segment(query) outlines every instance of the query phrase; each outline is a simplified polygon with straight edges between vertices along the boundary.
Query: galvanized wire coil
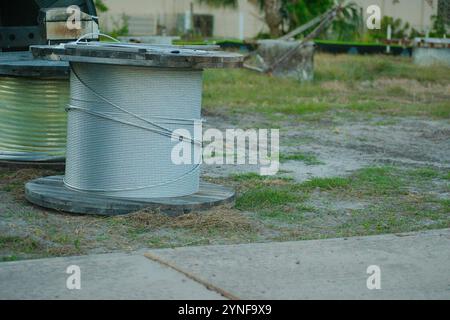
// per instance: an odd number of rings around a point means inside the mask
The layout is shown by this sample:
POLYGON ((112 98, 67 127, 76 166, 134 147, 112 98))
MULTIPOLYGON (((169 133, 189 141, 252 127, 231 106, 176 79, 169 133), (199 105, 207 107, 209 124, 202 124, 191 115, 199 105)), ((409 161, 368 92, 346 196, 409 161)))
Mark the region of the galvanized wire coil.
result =
POLYGON ((171 140, 173 130, 184 129, 190 133, 190 137, 180 137, 183 143, 193 145, 192 150, 202 147, 194 138, 194 123, 200 121, 202 81, 202 71, 153 68, 85 63, 71 63, 71 98, 68 110, 68 134, 65 185, 74 190, 106 196, 140 198, 175 197, 193 194, 198 191, 200 176, 199 164, 195 164, 192 156, 192 164, 175 164, 171 157, 174 146, 181 142, 171 140))
POLYGON ((66 148, 66 122, 67 116, 65 110, 69 100, 69 80, 51 80, 31 78, 0 76, 0 160, 23 161, 23 162, 56 161, 64 160, 66 148))

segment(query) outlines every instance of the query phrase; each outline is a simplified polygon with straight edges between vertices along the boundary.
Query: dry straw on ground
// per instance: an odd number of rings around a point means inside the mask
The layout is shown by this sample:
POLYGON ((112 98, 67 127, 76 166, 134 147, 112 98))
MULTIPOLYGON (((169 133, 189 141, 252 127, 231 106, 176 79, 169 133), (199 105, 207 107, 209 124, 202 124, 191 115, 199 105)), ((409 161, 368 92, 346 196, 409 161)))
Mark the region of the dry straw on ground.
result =
POLYGON ((171 217, 163 214, 157 211, 144 210, 128 215, 115 218, 119 221, 125 223, 130 224, 135 227, 144 227, 150 229, 170 228, 179 229, 189 229, 199 231, 213 228, 216 230, 231 230, 239 232, 240 231, 244 232, 253 230, 255 227, 248 217, 239 211, 230 208, 226 206, 221 206, 205 212, 195 212, 185 215, 177 217, 171 217))

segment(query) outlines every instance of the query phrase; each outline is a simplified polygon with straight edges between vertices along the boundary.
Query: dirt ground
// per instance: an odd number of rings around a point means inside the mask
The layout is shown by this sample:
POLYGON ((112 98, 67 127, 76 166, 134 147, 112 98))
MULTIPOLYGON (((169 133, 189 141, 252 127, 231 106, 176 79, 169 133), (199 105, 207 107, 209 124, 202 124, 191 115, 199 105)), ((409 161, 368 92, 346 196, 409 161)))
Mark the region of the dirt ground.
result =
MULTIPOLYGON (((378 116, 371 119, 352 119, 335 117, 331 123, 326 121, 315 123, 297 123, 286 121, 282 122, 281 141, 281 154, 294 154, 299 153, 313 155, 317 160, 317 164, 311 164, 295 160, 282 162, 280 171, 286 175, 293 177, 298 182, 303 182, 313 177, 323 178, 346 175, 364 167, 380 165, 392 165, 411 168, 416 167, 430 167, 442 170, 450 170, 450 122, 446 120, 431 120, 409 117, 403 117, 394 119, 390 116, 378 116)), ((259 172, 259 167, 255 166, 204 166, 204 175, 215 177, 225 177, 231 174, 254 172, 259 172)), ((226 128, 232 127, 221 118, 208 118, 208 123, 212 126, 226 128)), ((239 120, 246 128, 255 123, 253 119, 246 124, 246 118, 239 120)))
POLYGON ((196 212, 180 218, 169 218, 156 212, 141 212, 122 217, 81 216, 49 211, 31 205, 23 198, 23 186, 26 181, 40 176, 58 174, 54 171, 25 169, 20 170, 0 169, 0 260, 7 261, 20 259, 132 250, 143 248, 310 239, 403 232, 450 227, 450 88, 449 69, 437 71, 424 69, 420 76, 410 60, 398 62, 389 57, 377 57, 374 63, 370 58, 340 57, 342 63, 362 64, 362 68, 377 63, 384 66, 378 77, 368 76, 359 80, 355 69, 349 79, 330 67, 335 57, 323 56, 318 60, 324 64, 317 70, 318 78, 312 85, 282 82, 277 89, 279 81, 241 71, 234 74, 207 74, 205 78, 205 110, 206 126, 220 129, 243 128, 281 128, 281 171, 275 178, 258 177, 258 166, 203 166, 203 179, 236 187, 238 194, 236 206, 216 208, 207 212, 196 212), (249 87, 241 94, 239 81, 244 81, 249 87), (392 74, 390 62, 399 76, 386 77, 392 74), (266 86, 271 88, 266 97, 262 97, 266 86), (296 95, 298 89, 296 101, 287 100, 296 95), (334 71, 334 78, 326 78, 334 71), (231 97, 222 94, 228 91, 231 97))

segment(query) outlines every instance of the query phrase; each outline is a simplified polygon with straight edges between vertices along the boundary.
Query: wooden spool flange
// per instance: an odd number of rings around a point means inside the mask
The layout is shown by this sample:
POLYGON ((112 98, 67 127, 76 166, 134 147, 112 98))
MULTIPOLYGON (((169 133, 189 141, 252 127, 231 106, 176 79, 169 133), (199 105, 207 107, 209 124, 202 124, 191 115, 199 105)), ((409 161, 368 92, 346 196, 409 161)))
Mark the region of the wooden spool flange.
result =
POLYGON ((183 197, 169 198, 140 199, 130 198, 116 198, 97 195, 90 193, 85 193, 71 190, 64 186, 62 175, 37 179, 26 184, 26 196, 27 200, 37 205, 59 211, 80 214, 86 214, 105 215, 109 216, 126 214, 145 209, 159 210, 163 213, 173 216, 177 216, 191 212, 194 210, 204 210, 209 209, 215 206, 234 203, 235 197, 235 193, 233 189, 213 184, 202 182, 200 186, 200 190, 195 194, 183 197))

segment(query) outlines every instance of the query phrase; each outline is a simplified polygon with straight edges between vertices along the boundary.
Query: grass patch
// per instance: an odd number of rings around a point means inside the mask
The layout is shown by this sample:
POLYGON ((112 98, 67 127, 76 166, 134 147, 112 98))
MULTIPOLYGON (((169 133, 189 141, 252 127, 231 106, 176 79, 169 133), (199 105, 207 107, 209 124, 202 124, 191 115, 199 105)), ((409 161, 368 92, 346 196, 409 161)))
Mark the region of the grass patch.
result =
POLYGON ((321 178, 315 178, 301 184, 296 183, 290 180, 280 181, 276 179, 270 179, 251 174, 244 176, 234 177, 233 181, 246 182, 246 184, 241 186, 243 190, 237 200, 237 208, 241 210, 262 210, 264 216, 277 216, 276 212, 294 212, 305 209, 304 205, 313 191, 331 192, 337 195, 344 195, 347 197, 391 197, 405 194, 406 185, 401 178, 405 173, 390 167, 376 167, 361 169, 351 176, 347 177, 321 178))
POLYGON ((236 201, 236 208, 240 210, 254 210, 264 208, 270 208, 290 203, 299 201, 302 195, 297 192, 295 186, 297 185, 293 179, 289 177, 267 176, 263 176, 253 173, 234 175, 226 180, 231 180, 233 184, 238 183, 236 186, 238 190, 239 195, 236 201))
POLYGON ((359 170, 349 177, 325 178, 315 178, 302 184, 300 188, 310 191, 318 189, 325 191, 332 191, 343 192, 357 196, 363 195, 368 196, 392 195, 402 193, 402 189, 405 185, 400 181, 401 173, 390 167, 375 167, 373 168, 367 168, 359 170))
POLYGON ((430 229, 449 228, 450 222, 446 209, 441 206, 436 206, 435 201, 422 197, 420 200, 407 197, 401 197, 396 199, 392 198, 386 199, 382 202, 374 203, 367 209, 354 212, 350 219, 338 228, 348 236, 361 235, 368 235, 410 232, 430 229))
POLYGON ((450 76, 447 68, 440 66, 421 67, 412 63, 412 59, 401 57, 392 57, 381 55, 372 55, 368 56, 356 55, 336 55, 332 58, 328 55, 319 53, 316 57, 316 69, 315 78, 319 81, 331 80, 348 81, 368 81, 384 78, 399 78, 416 80, 422 82, 437 82, 450 81, 450 76))
POLYGON ((27 169, 23 169, 17 170, 7 169, 1 173, 0 190, 11 193, 16 199, 20 200, 24 199, 25 185, 29 181, 45 176, 49 176, 61 174, 62 173, 51 170, 27 169))
POLYGON ((238 196, 236 202, 236 209, 247 211, 257 212, 260 217, 266 217, 275 215, 272 211, 291 212, 291 207, 297 206, 304 201, 306 194, 298 188, 298 184, 291 178, 287 177, 266 177, 251 173, 247 174, 235 175, 226 180, 231 180, 233 184, 237 182, 238 196))
POLYGON ((340 188, 346 188, 350 186, 351 180, 347 178, 342 178, 338 177, 336 178, 315 178, 308 181, 302 184, 301 187, 310 191, 317 189, 328 190, 332 190, 340 188))
POLYGON ((137 250, 145 247, 162 248, 196 245, 248 243, 258 241, 281 241, 354 236, 450 227, 450 200, 429 194, 430 186, 443 188, 437 193, 446 194, 445 185, 430 183, 443 178, 444 174, 431 168, 413 169, 402 169, 394 167, 374 167, 360 170, 347 177, 316 178, 304 183, 296 183, 292 178, 274 177, 264 177, 254 173, 237 175, 211 181, 236 187, 238 194, 236 208, 221 207, 205 212, 196 212, 176 218, 163 215, 156 211, 143 211, 120 217, 73 216, 50 212, 36 211, 30 207, 26 210, 12 212, 0 212, 1 219, 8 224, 18 220, 11 232, 19 228, 25 222, 28 226, 20 232, 31 236, 27 237, 15 236, 0 236, 0 261, 11 261, 27 258, 77 255, 81 253, 137 250))
POLYGON ((236 202, 236 208, 243 210, 255 210, 275 206, 287 204, 298 200, 298 196, 288 189, 284 188, 263 187, 259 187, 247 191, 240 196, 236 202))
POLYGON ((395 195, 400 193, 404 193, 403 189, 404 185, 400 178, 402 174, 393 168, 391 167, 379 167, 375 168, 368 168, 361 170, 357 173, 353 179, 354 182, 353 187, 357 193, 364 193, 368 195, 383 195, 388 196, 395 195))
POLYGON ((319 97, 325 94, 327 90, 316 85, 312 84, 304 84, 300 85, 298 82, 286 79, 277 79, 263 75, 244 70, 216 70, 212 71, 206 71, 204 77, 204 106, 206 111, 212 111, 216 109, 225 107, 230 111, 238 111, 246 113, 251 112, 258 112, 268 114, 278 113, 287 114, 295 114, 300 115, 313 112, 322 112, 328 110, 328 104, 313 100, 315 97, 319 97))
POLYGON ((307 220, 306 215, 308 213, 316 214, 317 210, 313 207, 300 204, 296 204, 290 205, 281 206, 272 210, 267 210, 259 212, 259 217, 265 220, 278 222, 290 224, 294 223, 296 224, 301 223, 307 220))
POLYGON ((440 200, 440 202, 442 206, 446 211, 447 209, 447 212, 450 212, 450 199, 443 199, 445 200, 440 200))
POLYGON ((13 262, 19 260, 18 256, 12 255, 10 256, 1 257, 0 260, 2 262, 13 262))
POLYGON ((234 181, 240 182, 247 181, 265 181, 269 179, 272 179, 272 177, 263 176, 257 173, 245 173, 243 174, 235 174, 231 175, 231 179, 234 181))
POLYGON ((318 122, 326 115, 332 115, 338 111, 343 111, 342 115, 358 112, 397 116, 414 116, 446 119, 450 118, 450 97, 445 88, 450 80, 450 69, 443 66, 417 67, 411 60, 404 57, 336 55, 316 54, 315 81, 308 83, 300 83, 294 80, 271 77, 246 70, 206 70, 204 77, 204 109, 207 114, 253 114, 258 113, 272 120, 274 126, 278 126, 277 121, 278 115, 291 116, 301 120, 318 122))
POLYGON ((43 250, 42 245, 37 241, 29 237, 7 236, 0 236, 0 248, 2 251, 6 250, 15 252, 24 253, 32 253, 38 250, 43 250))
POLYGON ((292 154, 281 154, 280 156, 280 160, 281 162, 294 161, 299 161, 304 163, 307 165, 319 165, 323 164, 315 155, 309 154, 299 153, 296 153, 292 154))
MULTIPOLYGON (((377 233, 387 230, 408 230, 408 226, 414 225, 418 226, 430 220, 429 226, 444 223, 450 219, 443 216, 445 210, 445 203, 430 198, 425 195, 411 195, 408 190, 410 186, 420 187, 418 178, 425 186, 439 174, 431 169, 425 169, 405 170, 393 167, 369 167, 358 171, 348 177, 318 178, 299 184, 292 181, 286 181, 282 184, 272 184, 275 180, 269 180, 254 176, 248 176, 250 183, 245 184, 243 192, 239 196, 237 202, 237 209, 256 212, 259 218, 274 224, 276 230, 281 222, 291 226, 282 228, 283 232, 297 226, 315 228, 321 228, 329 223, 339 221, 337 226, 330 227, 325 233, 332 232, 334 236, 338 236, 340 231, 348 235, 350 226, 346 227, 346 221, 350 219, 352 227, 359 226, 354 230, 359 230, 357 234, 364 234, 364 230, 377 233), (369 207, 363 210, 351 206, 357 202, 367 203, 369 207), (429 214, 425 216, 424 212, 435 213, 434 217, 429 214), (343 217, 341 211, 348 211, 343 217), (395 211, 400 216, 393 216, 395 211), (364 223, 372 228, 364 227, 364 223), (380 220, 375 224, 376 219, 380 220), (342 200, 343 204, 339 205, 342 200)), ((307 233, 311 236, 311 230, 307 233)))
POLYGON ((438 178, 440 175, 440 174, 437 170, 430 168, 421 168, 410 172, 411 175, 419 178, 430 179, 438 178))

